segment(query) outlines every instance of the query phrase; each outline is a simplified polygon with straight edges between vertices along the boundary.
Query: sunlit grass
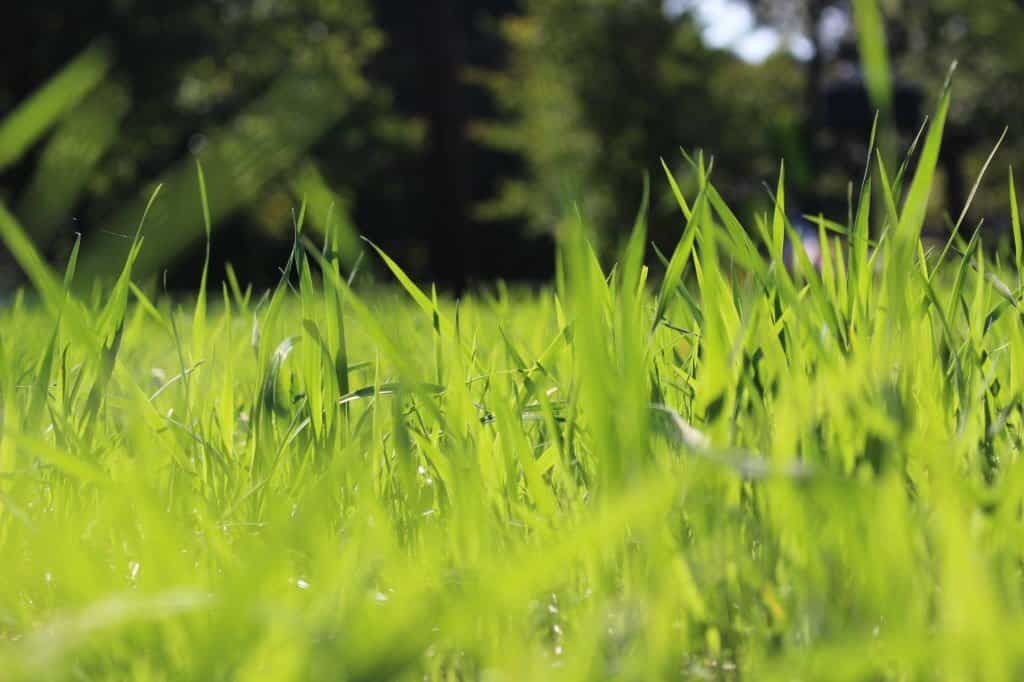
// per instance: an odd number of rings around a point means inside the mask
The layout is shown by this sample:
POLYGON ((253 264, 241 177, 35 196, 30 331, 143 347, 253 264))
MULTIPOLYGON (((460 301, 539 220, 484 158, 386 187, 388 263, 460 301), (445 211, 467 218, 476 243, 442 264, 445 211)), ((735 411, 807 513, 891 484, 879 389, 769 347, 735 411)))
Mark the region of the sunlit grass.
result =
POLYGON ((394 290, 364 289, 340 270, 335 241, 317 247, 300 232, 279 286, 267 293, 204 280, 194 303, 159 296, 150 280, 132 281, 132 264, 146 248, 144 223, 118 280, 98 290, 75 278, 76 249, 63 279, 43 264, 12 215, 0 211, 0 235, 33 284, 0 313, 0 678, 7 680, 194 680, 1017 679, 1024 668, 1018 627, 1024 622, 1024 469, 1019 457, 1024 389, 1020 231, 1014 202, 1013 248, 984 248, 979 234, 963 234, 938 253, 919 247, 949 95, 922 140, 914 172, 888 176, 880 159, 859 192, 851 225, 819 220, 822 232, 843 232, 844 248, 827 247, 819 273, 798 250, 793 270, 782 265, 793 236, 780 180, 774 212, 743 224, 714 188, 701 157, 691 163, 701 192, 686 198, 671 181, 681 208, 679 246, 665 256, 648 248, 642 212, 615 264, 600 264, 579 220, 561 237, 557 283, 541 291, 481 292, 456 302, 417 287, 386 254, 377 254, 399 283, 394 290))

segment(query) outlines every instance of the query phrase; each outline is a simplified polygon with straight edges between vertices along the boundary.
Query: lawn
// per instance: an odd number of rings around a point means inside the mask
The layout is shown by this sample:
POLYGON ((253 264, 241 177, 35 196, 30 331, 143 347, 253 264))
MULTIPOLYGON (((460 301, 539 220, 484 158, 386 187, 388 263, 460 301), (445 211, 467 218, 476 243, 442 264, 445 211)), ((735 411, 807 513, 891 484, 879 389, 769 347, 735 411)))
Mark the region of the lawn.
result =
POLYGON ((584 220, 570 220, 560 238, 557 282, 539 291, 493 287, 455 301, 413 284, 385 254, 366 248, 391 287, 373 288, 340 271, 331 243, 315 244, 296 226, 296 247, 277 288, 261 293, 236 282, 205 282, 189 301, 161 295, 155 281, 132 282, 131 265, 146 245, 144 220, 121 276, 101 289, 76 281, 74 254, 64 275, 43 264, 12 215, 0 211, 0 235, 32 282, 0 311, 0 675, 3 680, 192 680, 1019 679, 1023 672, 1024 464, 1020 460, 1024 374, 1020 229, 1015 216, 1012 242, 989 245, 966 223, 945 248, 920 246, 949 94, 906 168, 886 170, 880 162, 855 190, 851 220, 819 222, 826 246, 820 270, 783 254, 793 237, 780 180, 774 211, 748 219, 731 213, 699 156, 691 161, 701 191, 680 200, 680 243, 664 255, 647 245, 642 215, 616 258, 603 261, 590 249, 584 220))

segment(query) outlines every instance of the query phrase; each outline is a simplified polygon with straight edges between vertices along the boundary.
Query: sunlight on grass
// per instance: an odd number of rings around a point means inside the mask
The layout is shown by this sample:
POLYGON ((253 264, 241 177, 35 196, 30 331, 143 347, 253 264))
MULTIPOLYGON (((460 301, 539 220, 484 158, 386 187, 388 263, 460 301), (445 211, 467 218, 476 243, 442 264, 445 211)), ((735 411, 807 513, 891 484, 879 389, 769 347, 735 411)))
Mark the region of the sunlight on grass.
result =
MULTIPOLYGON (((388 255, 376 250, 398 287, 369 290, 348 279, 338 250, 352 249, 346 225, 327 227, 320 247, 303 234, 304 208, 296 219, 295 247, 277 287, 266 294, 203 279, 195 303, 169 299, 132 276, 136 262, 147 263, 144 219, 112 288, 89 295, 73 258, 63 279, 43 262, 12 215, 0 211, 0 235, 35 287, 0 311, 0 666, 4 680, 313 679, 381 680, 530 679, 1014 679, 1024 667, 1016 629, 1024 620, 1024 586, 1020 578, 1024 469, 1019 461, 1024 383, 1020 233, 1015 204, 1013 246, 956 234, 940 254, 919 245, 949 98, 945 92, 906 184, 878 164, 860 186, 850 225, 819 219, 820 234, 841 232, 846 246, 824 239, 820 269, 798 248, 791 269, 783 261, 797 234, 786 216, 784 180, 774 189, 777 208, 744 225, 718 193, 702 156, 690 160, 700 191, 687 198, 668 177, 681 209, 679 243, 668 257, 648 251, 643 209, 615 264, 602 264, 579 217, 564 221, 556 286, 536 291, 482 291, 456 302, 419 288, 388 255)), ((197 170, 207 240, 212 226, 205 174, 197 170)))

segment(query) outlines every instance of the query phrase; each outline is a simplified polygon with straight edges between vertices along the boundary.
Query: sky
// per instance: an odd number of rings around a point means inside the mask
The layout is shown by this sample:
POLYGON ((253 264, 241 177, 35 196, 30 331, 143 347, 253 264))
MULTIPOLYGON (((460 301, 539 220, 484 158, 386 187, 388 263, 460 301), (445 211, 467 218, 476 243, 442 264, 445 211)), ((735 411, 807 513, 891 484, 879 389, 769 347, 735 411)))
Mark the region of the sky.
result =
MULTIPOLYGON (((704 29, 703 35, 706 42, 713 47, 730 49, 743 59, 755 63, 763 61, 779 49, 784 47, 798 59, 805 60, 811 58, 813 49, 810 40, 804 35, 790 36, 783 46, 783 37, 775 29, 765 26, 758 26, 750 8, 740 0, 665 0, 666 10, 672 14, 693 8, 704 29)), ((820 28, 824 41, 837 40, 846 32, 848 19, 838 12, 828 12, 823 20, 820 28)))

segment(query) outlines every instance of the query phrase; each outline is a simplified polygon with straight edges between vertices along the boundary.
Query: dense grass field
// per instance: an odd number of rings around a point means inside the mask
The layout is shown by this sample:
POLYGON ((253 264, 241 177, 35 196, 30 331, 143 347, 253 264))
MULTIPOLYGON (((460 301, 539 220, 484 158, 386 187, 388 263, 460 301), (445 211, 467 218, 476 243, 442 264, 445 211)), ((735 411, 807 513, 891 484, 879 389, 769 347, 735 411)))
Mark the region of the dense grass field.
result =
POLYGON ((1011 680, 1024 675, 1024 464, 1020 459, 1024 373, 1020 225, 1007 245, 986 244, 964 224, 947 246, 927 250, 920 243, 948 99, 947 94, 907 170, 877 164, 855 191, 850 220, 820 223, 821 232, 840 233, 842 250, 828 239, 820 272, 800 257, 783 266, 791 232, 780 181, 775 212, 740 222, 715 190, 702 160, 692 161, 700 190, 680 202, 680 241, 664 256, 647 246, 642 215, 614 263, 599 263, 578 220, 561 236, 558 282, 540 292, 493 290, 454 302, 417 287, 383 253, 372 256, 397 284, 382 291, 345 280, 331 251, 302 237, 273 292, 205 281, 194 301, 161 298, 155 283, 132 283, 131 262, 145 246, 145 223, 119 279, 100 289, 76 282, 73 258, 64 276, 45 266, 10 213, 0 211, 0 234, 33 283, 0 311, 0 680, 734 680, 1011 680))

